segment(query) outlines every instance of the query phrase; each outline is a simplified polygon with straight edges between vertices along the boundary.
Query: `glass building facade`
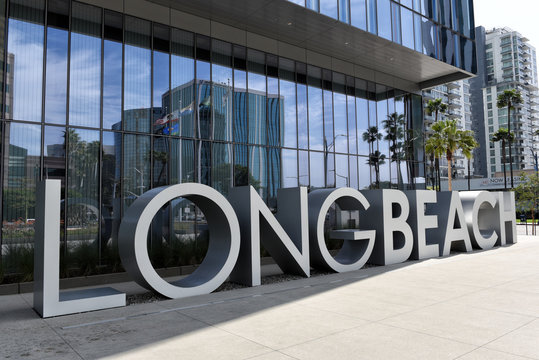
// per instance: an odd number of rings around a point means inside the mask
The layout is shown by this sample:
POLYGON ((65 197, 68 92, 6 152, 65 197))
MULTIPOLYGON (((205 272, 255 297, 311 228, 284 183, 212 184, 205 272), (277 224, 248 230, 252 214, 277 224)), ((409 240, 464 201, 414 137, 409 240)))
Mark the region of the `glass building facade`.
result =
MULTIPOLYGON (((1 133, 2 270, 0 280, 8 282, 31 280, 36 191, 36 183, 43 179, 60 179, 62 184, 61 277, 121 271, 117 247, 117 234, 122 215, 140 194, 159 186, 189 182, 207 184, 227 196, 230 187, 252 185, 273 211, 278 188, 305 186, 310 189, 347 186, 358 189, 387 188, 411 189, 424 187, 422 96, 327 69, 84 3, 66 0, 0 0, 5 15, 0 19, 5 33, 1 38, 3 91, 1 133)), ((470 67, 474 62, 467 44, 474 16, 460 22, 458 12, 469 3, 457 1, 413 1, 319 1, 302 5, 459 67, 470 67), (423 44, 432 35, 432 48, 423 44), (391 28, 391 24, 401 24, 400 30, 391 28)), ((196 264, 204 257, 208 230, 202 213, 189 201, 178 199, 162 209, 154 219, 148 245, 154 267, 196 264)))
POLYGON ((378 36, 385 39, 469 72, 476 73, 475 28, 472 0, 287 0, 291 2, 378 36))

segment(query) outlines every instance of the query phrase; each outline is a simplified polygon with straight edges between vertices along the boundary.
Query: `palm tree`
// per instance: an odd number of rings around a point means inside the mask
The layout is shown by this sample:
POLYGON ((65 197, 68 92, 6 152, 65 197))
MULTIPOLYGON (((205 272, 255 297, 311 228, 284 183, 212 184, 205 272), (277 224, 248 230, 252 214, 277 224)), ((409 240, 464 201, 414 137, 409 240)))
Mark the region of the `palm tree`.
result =
MULTIPOLYGON (((515 105, 522 104, 523 100, 520 92, 515 89, 509 90, 504 90, 504 92, 498 95, 497 102, 497 107, 501 109, 502 108, 507 107, 507 112, 508 116, 507 127, 508 132, 511 132, 511 110, 515 105)), ((508 143, 509 148, 510 168, 511 184, 511 188, 515 187, 514 186, 513 181, 513 169, 512 165, 513 161, 512 156, 512 139, 510 139, 508 143)))
POLYGON ((460 148, 466 157, 471 156, 471 152, 478 144, 474 137, 473 131, 467 130, 461 130, 457 128, 457 120, 446 120, 435 123, 431 126, 434 133, 427 141, 426 146, 427 151, 439 158, 445 154, 448 164, 448 187, 449 191, 452 191, 452 174, 451 170, 453 162, 454 153, 460 148))
POLYGON ((377 141, 381 140, 383 136, 378 130, 378 126, 370 126, 362 135, 363 140, 369 144, 369 159, 367 162, 369 165, 374 167, 376 175, 376 187, 379 188, 379 165, 385 163, 385 155, 381 155, 379 151, 374 149, 374 145, 377 141))
POLYGON ((397 162, 397 180, 399 186, 401 179, 400 168, 400 161, 402 157, 401 151, 403 146, 402 140, 404 137, 404 132, 405 118, 404 114, 399 114, 396 112, 389 115, 387 119, 382 122, 386 131, 386 135, 383 140, 390 142, 391 162, 397 162))
POLYGON ((506 149, 506 144, 511 142, 514 138, 514 134, 507 129, 505 128, 500 128, 493 134, 492 139, 493 142, 501 142, 502 160, 503 164, 504 176, 504 188, 507 189, 506 164, 506 154, 505 147, 506 149))
MULTIPOLYGON (((434 114, 435 122, 438 122, 438 115, 446 113, 448 109, 448 105, 444 103, 441 98, 436 98, 436 99, 428 101, 426 109, 428 115, 431 116, 434 114)), ((438 186, 438 191, 440 184, 440 176, 439 159, 434 156, 432 153, 431 156, 431 166, 436 168, 436 179, 438 186), (432 164, 435 160, 434 166, 432 164)), ((434 179, 433 184, 434 186, 434 179)))

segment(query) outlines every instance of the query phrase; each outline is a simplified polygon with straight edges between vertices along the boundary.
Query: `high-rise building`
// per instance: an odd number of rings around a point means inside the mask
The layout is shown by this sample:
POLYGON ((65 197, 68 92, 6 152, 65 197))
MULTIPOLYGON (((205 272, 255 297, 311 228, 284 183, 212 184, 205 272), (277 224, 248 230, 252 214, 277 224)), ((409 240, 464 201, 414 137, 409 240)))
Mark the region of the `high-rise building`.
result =
MULTIPOLYGON (((2 224, 0 243, 3 257, 10 246, 32 246, 35 185, 42 178, 62 179, 62 260, 68 276, 76 275, 78 252, 83 245, 102 274, 117 269, 114 257, 119 223, 126 210, 142 193, 159 186, 188 182, 200 182, 226 194, 232 186, 252 185, 271 209, 275 210, 277 189, 302 186, 310 189, 348 187, 357 189, 390 188, 408 189, 425 188, 424 129, 421 90, 472 76, 476 71, 473 0, 307 0, 230 0, 0 0, 0 24, 6 36, 0 36, 1 74, 3 78, 2 139, 2 224)), ((154 220, 148 246, 154 267, 190 264, 204 258, 199 245, 188 248, 185 242, 207 239, 208 226, 202 213, 187 201, 177 201, 162 209, 154 220)), ((4 269, 4 274, 18 273, 17 260, 11 269, 4 269)))
MULTIPOLYGON (((448 109, 446 113, 438 115, 438 120, 445 119, 449 119, 456 120, 458 129, 465 130, 472 130, 471 104, 470 87, 469 80, 461 80, 437 86, 423 91, 423 95, 425 111, 425 131, 427 135, 431 134, 430 126, 435 122, 435 114, 428 114, 426 110, 427 105, 430 100, 441 99, 443 103, 447 105, 448 109)), ((473 162, 468 160, 463 156, 461 151, 457 151, 454 155, 452 167, 452 175, 453 179, 461 179, 470 176, 474 176, 474 169, 473 162)), ((440 159, 440 175, 442 179, 448 177, 448 166, 446 158, 440 159)), ((432 165, 430 162, 427 166, 428 179, 432 184, 432 165)))
MULTIPOLYGON (((479 51, 484 48, 484 53, 478 56, 479 65, 484 61, 485 69, 478 72, 478 77, 470 80, 473 89, 474 117, 476 125, 482 124, 483 129, 477 133, 482 135, 481 147, 478 149, 480 162, 478 166, 486 177, 492 177, 503 175, 503 164, 501 146, 501 142, 495 143, 491 141, 492 135, 500 128, 508 128, 508 115, 507 108, 497 108, 497 97, 505 90, 515 89, 521 93, 523 102, 511 110, 511 130, 514 134, 515 139, 512 145, 512 162, 514 171, 534 169, 535 161, 533 154, 539 149, 539 143, 534 140, 534 131, 539 127, 538 92, 538 81, 536 51, 527 38, 519 33, 508 28, 497 28, 487 31, 482 28, 477 28, 476 33, 479 51)), ((509 171, 510 165, 509 153, 507 149, 506 171, 509 171)))

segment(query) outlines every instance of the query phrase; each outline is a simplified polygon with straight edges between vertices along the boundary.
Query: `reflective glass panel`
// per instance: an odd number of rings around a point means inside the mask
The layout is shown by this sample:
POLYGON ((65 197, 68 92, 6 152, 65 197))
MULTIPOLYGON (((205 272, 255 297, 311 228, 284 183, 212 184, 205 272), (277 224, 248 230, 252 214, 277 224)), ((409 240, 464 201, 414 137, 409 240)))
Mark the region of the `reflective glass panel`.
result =
POLYGON ((244 145, 235 145, 234 150, 234 186, 245 186, 249 184, 249 168, 248 170, 249 163, 248 158, 249 154, 248 150, 248 146, 244 145))
POLYGON ((281 168, 282 164, 281 149, 273 147, 269 147, 268 150, 268 207, 275 209, 277 206, 277 192, 280 187, 281 189, 281 168))
POLYGON ((351 22, 352 26, 357 27, 363 30, 366 30, 367 23, 366 6, 366 0, 350 0, 351 22))
POLYGON ((267 197, 267 163, 266 148, 257 146, 249 146, 249 184, 253 186, 263 200, 266 201, 267 197))
POLYGON ((149 190, 150 186, 150 137, 143 135, 125 134, 123 140, 123 189, 124 211, 131 205, 133 201, 145 192, 149 190))
POLYGON ((193 34, 172 28, 171 55, 171 92, 172 134, 187 137, 194 137, 195 131, 195 107, 194 96, 195 92, 194 79, 194 45, 193 34), (173 130, 178 129, 177 133, 173 130))
MULTIPOLYGON (((104 245, 114 246, 117 244, 118 232, 121 220, 121 174, 122 170, 121 166, 122 150, 122 134, 118 132, 103 132, 102 159, 102 168, 101 173, 102 183, 101 187, 102 197, 102 213, 103 225, 105 229, 101 231, 101 243, 104 245)), ((117 257, 109 259, 110 262, 120 263, 120 259, 117 257)))
POLYGON ((358 178, 358 157, 356 156, 351 156, 353 155, 349 156, 349 164, 350 178, 349 187, 356 189, 358 189, 359 185, 358 178))
POLYGON ((212 149, 211 186, 225 196, 228 195, 230 188, 232 185, 233 174, 232 169, 232 144, 213 143, 212 149))
POLYGON ((299 175, 298 176, 299 186, 309 186, 309 155, 308 151, 299 151, 298 154, 298 158, 299 172, 298 170, 299 175))
POLYGON ((339 0, 339 20, 346 23, 350 23, 349 1, 350 0, 339 0))
POLYGON ((292 150, 282 149, 282 177, 281 181, 282 187, 286 188, 293 187, 298 187, 298 180, 297 157, 297 150, 292 150))
POLYGON ((104 62, 103 85, 103 128, 108 129, 121 130, 121 116, 122 118, 121 107, 122 69, 122 44, 114 41, 104 40, 104 62))
POLYGON ((322 93, 322 89, 310 86, 308 88, 308 100, 309 132, 309 148, 313 150, 323 150, 324 146, 323 141, 324 137, 323 104, 322 93))
POLYGON ((401 7, 401 23, 402 45, 407 47, 411 49, 415 49, 414 42, 414 32, 413 13, 409 10, 401 7))
POLYGON ((195 161, 194 140, 188 140, 171 138, 170 140, 171 144, 170 163, 170 168, 171 184, 194 182, 196 181, 195 174, 195 166, 194 159, 195 161))
POLYGON ((314 152, 310 151, 310 185, 311 189, 316 188, 325 188, 325 157, 324 153, 320 152, 314 152))
POLYGON ((320 0, 320 13, 336 19, 338 18, 337 7, 338 7, 337 2, 337 0, 320 0))
POLYGON ((296 86, 294 82, 284 80, 280 79, 280 94, 282 101, 281 105, 283 116, 281 131, 283 138, 283 145, 286 147, 297 148, 296 129, 296 86))
POLYGON ((212 40, 212 57, 213 61, 212 66, 212 101, 213 107, 212 115, 213 137, 216 140, 232 141, 233 137, 232 131, 233 127, 232 117, 233 103, 233 81, 232 58, 232 48, 231 44, 222 41, 212 40))
MULTIPOLYGON (((38 122, 41 121, 42 107, 43 56, 44 28, 41 24, 13 18, 14 16, 26 18, 28 14, 24 14, 26 7, 14 7, 14 2, 11 3, 8 38, 8 63, 12 63, 12 99, 7 99, 5 118, 38 122)), ((42 22, 43 2, 32 1, 27 4, 28 8, 35 12, 31 13, 42 22)))
POLYGON ((377 0, 377 14, 378 32, 378 36, 382 37, 386 39, 391 40, 392 38, 391 13, 390 0, 377 0))
POLYGON ((347 98, 348 135, 348 153, 353 154, 358 154, 357 141, 357 133, 356 114, 356 110, 355 97, 348 95, 347 98))
POLYGON ((179 131, 179 123, 170 110, 170 94, 169 90, 170 76, 169 70, 170 66, 169 46, 170 42, 169 29, 165 27, 154 25, 154 31, 153 35, 154 39, 153 64, 153 96, 152 117, 153 128, 154 133, 169 135, 171 134, 178 135, 179 131))
POLYGON ((90 127, 100 127, 101 87, 101 9, 95 7, 73 2, 72 13, 72 27, 70 47, 71 51, 70 66, 69 124, 90 127))
POLYGON ((347 121, 347 106, 346 95, 339 93, 334 93, 334 130, 335 134, 333 138, 330 143, 334 145, 335 151, 341 153, 348 153, 348 144, 347 121))
POLYGON ((308 129, 307 116, 308 112, 307 95, 307 87, 302 84, 297 84, 297 107, 298 145, 300 149, 308 149, 308 129))
POLYGON ((146 21, 126 16, 125 21, 126 28, 125 31, 125 48, 124 71, 125 76, 124 91, 124 129, 129 131, 150 132, 151 114, 151 52, 150 48, 151 42, 150 31, 151 33, 150 23, 146 21))
POLYGON ((349 187, 350 181, 349 183, 348 162, 348 155, 340 155, 338 154, 335 156, 336 160, 336 188, 345 187, 349 187))
POLYGON ((65 124, 66 118, 67 92, 67 67, 68 31, 49 27, 47 30, 47 57, 46 72, 47 76, 46 80, 45 101, 45 122, 59 124, 65 124))
POLYGON ((170 138, 163 136, 156 136, 152 137, 153 143, 153 147, 152 156, 153 160, 152 164, 153 168, 152 173, 153 171, 152 188, 162 186, 169 185, 169 174, 168 169, 170 149, 170 138))

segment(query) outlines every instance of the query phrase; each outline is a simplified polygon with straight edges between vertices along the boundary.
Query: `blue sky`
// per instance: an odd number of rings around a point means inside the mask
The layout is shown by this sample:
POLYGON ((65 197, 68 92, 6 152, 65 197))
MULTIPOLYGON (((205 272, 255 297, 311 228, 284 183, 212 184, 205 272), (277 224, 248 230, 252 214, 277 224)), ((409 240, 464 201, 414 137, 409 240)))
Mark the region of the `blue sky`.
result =
POLYGON ((539 47, 539 28, 538 24, 539 18, 539 1, 535 0, 474 0, 475 14, 476 25, 481 25, 488 29, 495 27, 509 27, 514 30, 517 31, 530 40, 530 44, 537 48, 539 47))

